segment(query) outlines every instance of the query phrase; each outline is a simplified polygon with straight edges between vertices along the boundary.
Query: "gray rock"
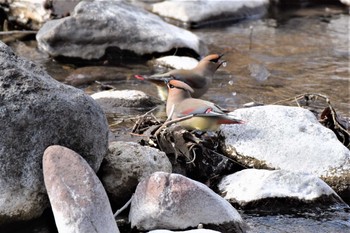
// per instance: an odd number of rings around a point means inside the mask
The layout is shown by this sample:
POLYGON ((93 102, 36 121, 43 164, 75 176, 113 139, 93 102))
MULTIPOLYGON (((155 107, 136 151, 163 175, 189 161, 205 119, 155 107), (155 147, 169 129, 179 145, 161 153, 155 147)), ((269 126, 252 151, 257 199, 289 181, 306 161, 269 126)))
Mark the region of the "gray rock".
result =
POLYGON ((100 106, 89 96, 80 90, 60 83, 52 78, 45 72, 33 63, 16 56, 9 47, 0 42, 0 133, 0 224, 12 221, 31 219, 39 216, 48 205, 48 201, 44 185, 41 165, 43 152, 49 145, 58 144, 71 148, 80 153, 88 162, 93 169, 97 171, 108 148, 108 126, 106 118, 100 106))
POLYGON ((169 229, 177 230, 192 227, 196 227, 200 224, 209 225, 211 229, 218 228, 222 232, 243 232, 244 224, 242 219, 237 211, 224 199, 215 193, 209 188, 203 184, 178 174, 172 174, 161 172, 156 172, 146 179, 139 183, 131 203, 129 218, 131 223, 131 227, 135 227, 140 230, 169 229), (222 229, 230 229, 225 231, 222 229))
POLYGON ((163 1, 159 3, 155 3, 152 8, 152 11, 162 16, 174 19, 190 24, 196 23, 196 25, 200 25, 206 23, 231 20, 239 20, 256 17, 263 16, 267 12, 268 0, 242 1, 224 1, 202 0, 194 0, 190 1, 163 1))
POLYGON ((166 23, 159 17, 139 8, 121 1, 97 1, 93 2, 83 1, 76 6, 71 16, 62 19, 49 21, 40 29, 36 36, 39 48, 54 57, 61 56, 86 59, 100 59, 105 55, 106 49, 110 48, 116 50, 111 54, 116 53, 120 55, 121 51, 128 51, 140 55, 167 52, 175 48, 187 48, 197 54, 204 55, 206 51, 196 35, 190 32, 166 23))
POLYGON ((246 121, 246 124, 225 126, 222 127, 222 133, 225 138, 223 145, 223 151, 230 156, 232 156, 241 163, 248 167, 275 169, 280 169, 298 172, 306 172, 311 173, 321 178, 339 194, 350 190, 350 151, 339 142, 335 134, 330 130, 321 125, 310 111, 299 107, 273 106, 263 106, 244 109, 238 109, 232 113, 235 116, 246 121))
POLYGON ((130 142, 123 142, 112 142, 109 146, 109 151, 102 164, 99 172, 99 176, 107 192, 112 203, 120 207, 128 201, 128 200, 135 191, 137 184, 143 179, 157 171, 172 172, 172 166, 169 160, 164 153, 154 148, 139 145, 138 143, 130 142))
POLYGON ((217 231, 206 229, 195 229, 191 230, 183 231, 178 231, 162 230, 154 230, 148 232, 150 233, 169 233, 173 232, 182 233, 219 233, 221 232, 217 231))
POLYGON ((156 98, 148 95, 141 91, 135 90, 108 90, 106 91, 98 92, 91 95, 91 97, 99 103, 106 113, 115 113, 120 112, 120 107, 133 108, 144 108, 144 109, 148 108, 153 107, 159 104, 163 104, 163 102, 156 98))
POLYGON ((118 233, 119 231, 110 206, 107 195, 100 181, 92 169, 80 155, 69 149, 61 146, 50 146, 45 150, 43 158, 43 171, 45 184, 53 211, 57 228, 59 232, 66 233, 84 233, 88 232, 103 233, 118 233))
MULTIPOLYGON (((249 206, 251 203, 254 207, 259 206, 258 202, 266 206, 268 202, 276 202, 286 200, 293 200, 289 202, 293 205, 297 202, 311 205, 308 206, 311 208, 316 204, 323 205, 330 205, 339 203, 343 203, 340 198, 326 183, 316 176, 306 173, 286 171, 284 170, 272 170, 246 169, 224 177, 223 178, 218 185, 219 190, 223 197, 232 203, 238 204, 241 206, 249 206)), ((281 204, 280 202, 279 208, 290 208, 285 204, 281 204)), ((274 211, 274 206, 268 205, 269 211, 274 211)))

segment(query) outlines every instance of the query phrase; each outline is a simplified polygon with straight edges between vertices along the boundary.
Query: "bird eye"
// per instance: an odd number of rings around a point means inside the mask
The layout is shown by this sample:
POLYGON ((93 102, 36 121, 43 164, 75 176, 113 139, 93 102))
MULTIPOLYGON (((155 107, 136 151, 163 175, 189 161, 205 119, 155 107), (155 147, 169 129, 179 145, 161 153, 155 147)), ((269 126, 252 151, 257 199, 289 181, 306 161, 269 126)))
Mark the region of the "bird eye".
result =
POLYGON ((174 85, 170 84, 169 83, 169 88, 174 88, 174 85))

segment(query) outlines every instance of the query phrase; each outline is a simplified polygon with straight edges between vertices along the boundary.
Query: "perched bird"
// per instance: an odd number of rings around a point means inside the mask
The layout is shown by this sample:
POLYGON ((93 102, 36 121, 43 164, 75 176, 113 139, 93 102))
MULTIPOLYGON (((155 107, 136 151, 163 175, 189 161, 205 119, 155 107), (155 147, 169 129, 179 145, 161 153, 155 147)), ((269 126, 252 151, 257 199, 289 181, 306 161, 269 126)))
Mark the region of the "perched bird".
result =
POLYGON ((235 118, 227 114, 229 110, 226 110, 218 106, 211 102, 199 99, 192 98, 190 93, 193 93, 194 90, 187 84, 178 80, 171 80, 167 82, 169 93, 166 106, 166 111, 168 118, 173 119, 184 117, 188 115, 193 115, 193 117, 183 121, 180 121, 179 124, 183 127, 188 130, 215 131, 218 129, 221 124, 239 124, 244 123, 243 121, 235 118))
POLYGON ((205 57, 201 60, 199 62, 195 68, 189 70, 183 69, 178 69, 172 70, 166 73, 160 74, 156 74, 151 76, 147 76, 135 75, 135 78, 142 80, 147 80, 157 85, 159 95, 161 99, 165 101, 167 98, 167 88, 164 81, 172 79, 179 80, 186 83, 193 89, 192 97, 197 98, 201 96, 206 93, 212 82, 213 76, 216 71, 225 61, 219 59, 224 55, 212 54, 205 57))

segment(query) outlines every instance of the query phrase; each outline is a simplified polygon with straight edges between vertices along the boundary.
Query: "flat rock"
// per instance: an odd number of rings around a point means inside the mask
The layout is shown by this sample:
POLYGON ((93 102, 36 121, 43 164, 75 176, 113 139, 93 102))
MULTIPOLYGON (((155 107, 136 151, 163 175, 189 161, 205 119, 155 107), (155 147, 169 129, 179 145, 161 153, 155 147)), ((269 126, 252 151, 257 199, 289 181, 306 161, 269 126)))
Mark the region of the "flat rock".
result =
MULTIPOLYGON (((328 205, 338 203, 342 203, 341 198, 323 181, 319 178, 311 174, 281 170, 272 170, 246 169, 224 177, 223 178, 218 185, 219 190, 223 197, 233 203, 243 206, 249 206, 251 203, 254 207, 259 206, 258 201, 263 207, 268 202, 275 202, 287 200, 294 205, 298 202, 301 203, 311 203, 309 207, 317 206, 313 204, 328 205)), ((280 203, 279 207, 285 208, 287 206, 280 203)), ((268 205, 269 210, 273 209, 273 205, 268 205)))
POLYGON ((339 142, 335 134, 330 130, 321 125, 310 111, 303 108, 271 105, 272 106, 262 106, 236 110, 232 114, 240 119, 243 119, 247 123, 238 125, 226 125, 221 128, 222 134, 225 138, 222 149, 228 155, 233 157, 243 164, 248 167, 275 169, 280 169, 298 172, 307 172, 315 175, 321 178, 337 192, 341 196, 350 190, 350 151, 339 142))
POLYGON ((105 188, 112 203, 117 206, 120 207, 127 202, 135 191, 136 187, 140 181, 157 171, 172 172, 172 166, 165 153, 153 148, 145 146, 141 146, 140 144, 132 142, 121 142, 112 142, 109 146, 108 153, 104 159, 99 172, 99 176, 105 188))
POLYGON ((148 108, 153 107, 159 104, 162 104, 163 102, 156 98, 148 95, 141 91, 135 90, 108 90, 106 91, 98 92, 91 95, 91 97, 97 101, 102 107, 106 113, 120 112, 119 107, 133 108, 144 108, 144 109, 148 108))
POLYGON ((94 2, 83 1, 76 6, 71 16, 56 20, 51 20, 44 24, 37 34, 38 47, 53 57, 63 56, 73 58, 79 58, 88 60, 97 59, 101 59, 106 54, 113 56, 119 57, 127 54, 126 51, 133 54, 129 58, 155 53, 165 53, 175 49, 185 48, 195 54, 202 55, 206 53, 206 49, 195 34, 167 23, 159 17, 140 8, 121 1, 92 1, 94 2))
POLYGON ((209 188, 203 184, 178 174, 172 174, 161 172, 157 172, 152 174, 149 178, 142 181, 138 185, 131 203, 129 218, 132 228, 135 227, 140 230, 170 229, 177 230, 185 229, 191 227, 197 227, 199 223, 209 227, 205 227, 224 232, 244 232, 244 223, 238 212, 224 199, 215 193, 209 188))
POLYGON ((59 232, 70 233, 84 233, 88 232, 105 233, 119 233, 107 195, 100 181, 93 170, 83 158, 75 152, 67 148, 60 146, 50 146, 45 150, 43 158, 43 171, 45 184, 48 194, 55 219, 56 225, 59 232))
POLYGON ((9 47, 0 42, 0 117, 1 124, 0 135, 0 224, 10 222, 35 218, 41 215, 43 211, 48 205, 48 201, 42 175, 42 156, 44 151, 49 145, 58 144, 74 149, 85 158, 93 169, 97 171, 108 148, 108 124, 104 113, 100 106, 88 95, 86 95, 83 91, 61 83, 53 79, 44 71, 33 63, 15 55, 9 47))
POLYGON ((234 0, 226 1, 204 0, 181 1, 172 0, 168 1, 163 1, 152 5, 152 12, 156 13, 162 16, 181 21, 190 24, 202 25, 208 23, 227 21, 235 21, 250 18, 255 18, 263 16, 267 12, 268 0, 260 0, 248 1, 234 0))
POLYGON ((191 230, 183 231, 178 231, 162 230, 154 230, 148 232, 150 233, 169 233, 173 232, 182 233, 221 233, 218 231, 216 231, 208 229, 195 229, 191 230))
POLYGON ((155 59, 156 60, 152 61, 153 65, 160 66, 167 68, 174 69, 192 69, 197 66, 198 62, 199 61, 191 57, 179 56, 165 56, 155 59))

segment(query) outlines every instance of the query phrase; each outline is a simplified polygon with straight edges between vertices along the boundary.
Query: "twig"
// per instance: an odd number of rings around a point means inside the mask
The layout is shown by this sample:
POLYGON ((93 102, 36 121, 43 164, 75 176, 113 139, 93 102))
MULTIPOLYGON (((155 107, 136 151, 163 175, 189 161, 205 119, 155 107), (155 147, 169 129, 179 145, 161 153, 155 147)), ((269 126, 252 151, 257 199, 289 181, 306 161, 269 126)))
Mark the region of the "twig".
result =
POLYGON ((157 138, 157 136, 163 128, 167 127, 172 124, 186 120, 191 118, 195 115, 193 114, 189 115, 179 118, 176 118, 176 119, 164 122, 162 126, 155 132, 154 136, 156 136, 157 138))
POLYGON ((35 34, 38 32, 36 31, 26 31, 15 30, 11 31, 2 31, 1 30, 0 35, 6 35, 21 34, 35 34))
POLYGON ((134 194, 133 194, 127 203, 122 207, 115 212, 114 217, 115 218, 124 210, 129 206, 133 198, 134 194))

